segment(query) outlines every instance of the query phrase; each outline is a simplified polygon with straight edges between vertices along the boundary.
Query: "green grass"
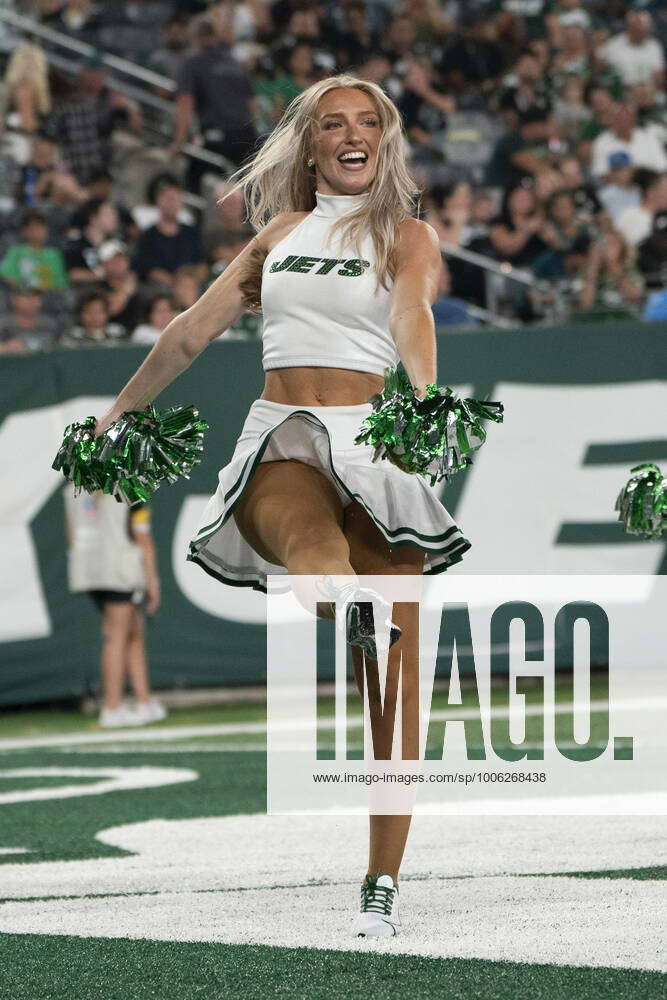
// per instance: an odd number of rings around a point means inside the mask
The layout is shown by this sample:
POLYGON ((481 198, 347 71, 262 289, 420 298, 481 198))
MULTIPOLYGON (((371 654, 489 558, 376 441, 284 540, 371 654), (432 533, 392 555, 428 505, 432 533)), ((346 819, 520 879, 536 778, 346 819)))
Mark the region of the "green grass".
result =
MULTIPOLYGON (((0 750, 2 746, 2 739, 25 739, 64 735, 89 734, 109 732, 98 727, 97 716, 84 715, 73 708, 45 708, 27 709, 0 708, 0 750)), ((217 725, 245 722, 260 722, 266 719, 266 706, 264 700, 171 709, 167 718, 163 722, 150 725, 152 730, 173 726, 217 725)), ((334 698, 329 696, 318 698, 318 715, 322 717, 331 716, 334 711, 334 698)), ((604 683, 602 677, 594 676, 591 687, 591 696, 595 700, 604 696, 604 683)), ((564 678, 556 678, 556 695, 558 700, 565 700, 570 697, 568 685, 564 678)), ((446 693, 438 690, 434 692, 432 706, 435 710, 447 708, 446 693)), ((464 707, 474 704, 472 692, 464 680, 462 684, 462 700, 464 707)), ((491 690, 491 704, 496 705, 501 702, 502 692, 495 684, 491 690)), ((537 686, 526 695, 527 704, 539 703, 539 691, 537 686)), ((229 737, 235 741, 241 736, 229 737)))
POLYGON ((371 997, 375 1000, 426 1000, 566 1000, 664 1000, 665 978, 656 972, 494 962, 470 959, 433 959, 414 956, 211 944, 141 941, 33 935, 0 935, 0 997, 4 1000, 184 1000, 272 1000, 333 1000, 371 997))

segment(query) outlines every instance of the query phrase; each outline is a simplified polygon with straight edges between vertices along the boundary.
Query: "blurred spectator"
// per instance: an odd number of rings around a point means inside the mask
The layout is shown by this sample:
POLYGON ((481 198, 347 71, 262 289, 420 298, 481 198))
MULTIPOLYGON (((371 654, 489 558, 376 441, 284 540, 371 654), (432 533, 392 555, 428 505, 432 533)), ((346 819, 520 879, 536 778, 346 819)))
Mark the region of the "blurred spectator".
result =
POLYGON ((416 42, 421 43, 432 49, 441 42, 452 29, 452 20, 447 9, 447 3, 443 4, 436 0, 405 0, 401 7, 401 11, 410 19, 415 26, 415 34, 416 42))
POLYGON ((84 282, 98 280, 101 276, 99 253, 100 246, 107 240, 118 233, 119 227, 118 213, 111 202, 98 199, 91 199, 82 208, 78 216, 81 227, 80 235, 66 243, 65 256, 70 282, 84 282))
POLYGON ((240 252, 249 241, 251 235, 246 235, 231 231, 221 233, 213 245, 209 256, 211 263, 211 275, 216 278, 240 252))
POLYGON ((426 214, 426 220, 435 230, 438 235, 440 242, 456 246, 464 245, 468 241, 470 234, 469 225, 472 207, 472 195, 470 186, 464 182, 459 182, 446 187, 434 186, 431 192, 431 197, 434 208, 426 214))
POLYGON ((626 30, 612 38, 598 51, 598 56, 616 69, 626 86, 649 81, 660 87, 664 86, 665 79, 664 70, 665 61, 663 48, 659 41, 652 37, 653 26, 650 14, 645 11, 631 10, 626 15, 626 30))
POLYGON ((530 267, 537 258, 554 242, 552 233, 545 225, 545 219, 539 211, 533 191, 521 184, 512 186, 506 191, 500 213, 493 221, 490 228, 490 240, 497 257, 518 267, 530 267))
POLYGON ((341 11, 344 23, 341 29, 332 33, 331 42, 334 54, 338 65, 342 67, 356 67, 367 59, 370 52, 376 51, 380 43, 379 35, 372 29, 367 18, 366 3, 362 0, 345 0, 341 5, 341 11))
POLYGON ((551 110, 551 102, 545 90, 545 82, 539 61, 531 49, 527 48, 522 51, 512 74, 505 79, 506 89, 502 92, 498 103, 498 107, 510 128, 516 128, 522 116, 531 109, 535 108, 546 113, 551 110))
POLYGON ((64 259, 60 249, 46 246, 48 230, 47 219, 43 213, 35 209, 28 209, 23 215, 20 228, 21 242, 7 250, 0 263, 0 277, 11 284, 33 287, 42 291, 66 288, 68 283, 64 259))
POLYGON ((94 40, 94 34, 98 20, 98 12, 96 6, 89 0, 66 0, 54 25, 55 29, 81 41, 90 42, 94 40))
POLYGON ((636 110, 638 124, 644 128, 652 128, 663 145, 667 145, 667 107, 665 101, 665 95, 663 91, 658 91, 652 82, 634 84, 630 92, 631 102, 636 110))
POLYGON ((56 345, 57 327, 54 319, 42 313, 42 294, 38 289, 18 286, 10 294, 10 309, 7 314, 0 316, 0 353, 25 353, 52 349, 56 345))
POLYGON ((232 45, 235 39, 243 42, 252 41, 259 33, 268 32, 271 22, 266 3, 260 0, 218 0, 214 0, 207 8, 202 18, 212 23, 219 38, 224 42, 232 45))
POLYGON ((254 86, 259 100, 261 100, 271 123, 275 123, 281 116, 288 104, 315 80, 312 47, 307 43, 301 42, 292 46, 284 55, 284 71, 277 73, 271 80, 258 80, 254 86))
POLYGON ((137 323, 142 309, 142 299, 139 289, 138 275, 132 270, 127 246, 119 240, 110 240, 101 244, 98 251, 102 279, 99 286, 104 292, 111 321, 124 327, 128 334, 133 330, 137 323))
MULTIPOLYGON (((167 21, 163 31, 163 45, 152 53, 148 59, 147 67, 155 72, 175 81, 189 52, 188 19, 181 14, 176 14, 167 21)), ((171 92, 167 92, 169 97, 173 96, 171 92)))
POLYGON ((563 48, 567 44, 565 36, 568 27, 575 26, 587 33, 591 27, 592 23, 590 14, 582 5, 581 0, 555 0, 552 12, 547 15, 546 20, 548 26, 550 42, 557 49, 563 48))
POLYGON ((142 323, 136 327, 132 333, 131 339, 133 344, 146 345, 153 345, 159 338, 161 334, 177 313, 173 299, 168 295, 160 293, 152 297, 145 305, 142 323))
POLYGON ((446 90, 455 97, 470 92, 491 92, 506 67, 503 51, 496 39, 495 25, 479 13, 466 11, 460 15, 463 30, 453 32, 444 47, 442 57, 436 67, 446 90))
POLYGON ((380 51, 372 53, 369 53, 364 62, 360 64, 356 71, 360 79, 366 80, 380 85, 390 96, 394 96, 388 82, 392 67, 390 62, 386 55, 380 51))
POLYGON ((102 290, 92 289, 82 293, 77 303, 76 312, 77 324, 61 338, 60 346, 71 348, 103 346, 115 346, 128 339, 126 330, 119 324, 110 322, 106 298, 102 290))
POLYGON ((600 201, 615 223, 621 213, 625 210, 637 206, 641 199, 641 195, 634 182, 634 170, 629 154, 624 151, 619 151, 609 155, 608 160, 609 168, 604 183, 599 190, 600 201))
POLYGON ((201 285, 198 274, 198 269, 191 265, 185 265, 176 272, 173 279, 172 292, 172 297, 176 311, 184 311, 192 306, 200 296, 201 292, 201 285))
POLYGON ((667 286, 667 212, 663 211, 655 214, 651 234, 637 247, 637 261, 638 267, 648 287, 662 287, 667 286))
POLYGON ((554 105, 554 115, 561 137, 574 142, 581 133, 582 125, 590 120, 591 112, 584 102, 584 77, 577 75, 566 76, 554 105))
POLYGON ((30 134, 36 132, 40 119, 48 114, 51 108, 51 98, 48 79, 48 64, 42 48, 34 42, 24 41, 19 44, 10 57, 5 72, 3 82, 9 105, 16 108, 22 129, 30 134))
POLYGON ((654 217, 657 212, 667 210, 667 174, 645 169, 635 171, 633 181, 640 194, 640 204, 623 209, 616 221, 616 227, 630 245, 634 247, 647 238, 651 231, 654 217))
POLYGON ((443 258, 438 289, 438 296, 432 307, 434 321, 437 327, 460 326, 478 326, 478 321, 472 314, 469 304, 460 299, 451 296, 451 281, 448 267, 443 258))
POLYGON ((489 192, 479 189, 473 193, 468 229, 462 235, 464 245, 469 245, 477 240, 489 238, 490 225, 495 213, 494 201, 489 192))
POLYGON ((634 264, 634 255, 632 247, 626 242, 621 234, 611 229, 600 239, 591 244, 583 273, 583 281, 579 297, 579 307, 598 317, 605 315, 619 317, 633 316, 643 297, 643 283, 641 277, 634 264))
MULTIPOLYGON (((121 201, 116 198, 114 192, 114 182, 112 174, 106 169, 93 173, 85 189, 88 200, 97 199, 110 202, 118 215, 119 225, 118 231, 125 240, 136 239, 139 233, 139 228, 132 214, 121 201)), ((71 228, 81 228, 78 212, 76 210, 71 217, 71 228)))
MULTIPOLYGON (((229 46, 219 41, 212 24, 204 20, 197 28, 198 52, 185 60, 179 75, 173 140, 170 149, 171 156, 177 154, 188 138, 193 115, 197 116, 206 149, 223 156, 238 166, 253 150, 257 137, 253 121, 257 108, 252 81, 246 70, 232 57, 229 46)), ((190 189, 196 192, 206 167, 199 161, 191 161, 188 182, 190 189)))
POLYGON ((573 197, 578 219, 584 222, 590 222, 596 214, 602 211, 602 205, 598 197, 595 187, 584 179, 581 161, 574 155, 565 155, 560 161, 559 168, 559 175, 562 187, 570 191, 573 197))
POLYGON ((652 129, 637 127, 635 110, 627 104, 619 104, 614 107, 611 117, 611 128, 598 136, 593 143, 591 168, 593 176, 600 178, 606 174, 610 155, 621 150, 627 152, 635 166, 662 171, 667 169, 667 154, 652 129))
POLYGON ((667 288, 651 294, 648 299, 642 317, 643 321, 663 321, 667 320, 667 288))
MULTIPOLYGON (((172 185, 180 189, 180 184, 176 176, 170 173, 161 173, 151 178, 146 189, 146 203, 135 205, 132 210, 132 218, 140 231, 145 230, 156 223, 160 214, 156 202, 157 196, 165 185, 172 185)), ((178 222, 191 226, 195 224, 195 215, 183 204, 178 212, 178 222)))
MULTIPOLYGON (((608 129, 614 110, 614 100, 608 89, 599 83, 594 82, 587 87, 584 94, 585 105, 591 110, 591 116, 586 120, 581 122, 578 135, 580 142, 584 144, 592 143, 600 135, 608 129)), ((590 151, 586 148, 581 151, 590 159, 590 151)))
POLYGON ((503 136, 498 140, 486 170, 485 184, 492 186, 506 187, 527 175, 535 175, 550 168, 552 164, 552 149, 560 150, 560 146, 552 115, 536 106, 527 110, 523 115, 519 129, 503 136))
POLYGON ((416 27, 411 19, 405 15, 399 14, 390 21, 382 42, 382 50, 391 64, 398 64, 398 72, 402 71, 401 60, 413 60, 415 52, 416 27))
POLYGON ((210 193, 211 200, 208 209, 204 214, 203 223, 203 230, 208 250, 217 241, 228 236, 236 242, 249 233, 254 234, 246 221, 246 210, 243 192, 238 189, 234 191, 231 185, 223 182, 216 185, 210 193))
POLYGON ((562 42, 551 66, 551 71, 554 77, 562 82, 569 75, 575 75, 585 78, 591 73, 591 56, 589 35, 580 24, 570 24, 563 27, 561 34, 562 42))
POLYGON ((110 138, 115 127, 122 123, 137 135, 141 132, 142 120, 137 106, 127 98, 108 87, 104 64, 99 56, 93 56, 87 60, 79 76, 78 87, 72 87, 69 95, 57 101, 45 127, 50 137, 60 144, 65 162, 81 184, 86 184, 94 174, 104 169, 111 160, 110 138))
POLYGON ((142 232, 138 240, 135 265, 136 271, 141 279, 171 287, 174 273, 185 264, 200 264, 202 279, 205 273, 204 255, 198 230, 179 222, 179 214, 183 206, 181 190, 174 181, 166 180, 156 193, 156 205, 159 214, 156 223, 142 232))
POLYGON ((50 138, 42 134, 37 134, 33 140, 29 160, 21 167, 16 199, 20 204, 28 206, 45 202, 67 206, 78 205, 85 197, 85 191, 61 162, 57 144, 50 138))
POLYGON ((587 224, 579 222, 572 192, 565 190, 559 190, 552 195, 546 207, 546 224, 549 228, 551 247, 537 258, 533 265, 533 271, 538 278, 557 279, 571 274, 583 267, 591 239, 591 231, 587 224))
POLYGON ((440 93, 433 87, 431 70, 416 62, 409 62, 403 80, 403 93, 398 102, 398 108, 402 115, 405 129, 411 140, 420 151, 429 151, 442 160, 443 155, 442 144, 443 134, 447 125, 447 115, 456 110, 456 104, 452 98, 440 93))

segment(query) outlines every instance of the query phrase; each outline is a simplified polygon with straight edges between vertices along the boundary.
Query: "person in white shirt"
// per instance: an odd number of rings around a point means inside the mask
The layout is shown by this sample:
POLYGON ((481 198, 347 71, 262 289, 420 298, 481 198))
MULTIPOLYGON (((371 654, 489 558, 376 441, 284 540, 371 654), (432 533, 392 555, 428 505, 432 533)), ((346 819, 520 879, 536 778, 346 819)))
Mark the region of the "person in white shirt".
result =
POLYGON ((143 322, 136 327, 131 336, 131 343, 142 345, 152 345, 157 342, 163 331, 177 314, 172 298, 168 295, 161 293, 154 296, 146 305, 143 322))
POLYGON ((625 238, 630 245, 636 246, 649 236, 652 229, 653 220, 656 213, 667 208, 667 174, 645 169, 635 170, 634 180, 635 186, 641 191, 641 201, 639 205, 627 208, 616 218, 616 228, 625 238))
POLYGON ((665 55, 661 43, 651 36, 653 27, 651 17, 647 12, 634 10, 626 14, 626 31, 613 37, 598 50, 598 56, 618 72, 625 86, 651 81, 660 89, 664 84, 665 55))
POLYGON ((615 152, 625 151, 635 166, 660 171, 667 170, 667 154, 653 129, 637 127, 635 108, 625 104, 617 104, 612 112, 610 129, 600 134, 592 143, 592 156, 591 171, 594 177, 601 178, 608 172, 609 158, 615 152))
POLYGON ((606 212, 611 216, 614 223, 625 210, 640 205, 641 195, 634 182, 634 169, 629 155, 624 151, 618 151, 611 154, 608 161, 609 169, 604 185, 598 190, 598 197, 606 212))

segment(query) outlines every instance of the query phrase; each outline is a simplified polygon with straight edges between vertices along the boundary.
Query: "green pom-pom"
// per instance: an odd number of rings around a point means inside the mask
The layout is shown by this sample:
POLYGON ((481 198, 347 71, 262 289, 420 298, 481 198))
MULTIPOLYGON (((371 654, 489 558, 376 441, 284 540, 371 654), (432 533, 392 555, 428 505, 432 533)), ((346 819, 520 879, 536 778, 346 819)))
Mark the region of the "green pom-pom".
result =
POLYGON ((62 471, 66 479, 74 483, 78 493, 82 490, 90 493, 101 490, 128 504, 148 500, 164 479, 172 483, 182 476, 187 478, 193 466, 200 461, 203 448, 203 433, 209 426, 194 407, 173 407, 161 413, 150 404, 145 410, 124 412, 100 437, 95 437, 95 417, 89 417, 80 423, 73 423, 66 428, 63 442, 51 467, 62 471))
POLYGON ((503 420, 503 403, 457 397, 449 387, 440 387, 435 384, 428 384, 424 400, 417 400, 405 371, 397 367, 385 370, 385 384, 382 392, 370 397, 374 412, 362 421, 362 431, 355 439, 355 443, 369 444, 375 448, 374 460, 387 458, 406 472, 429 477, 431 486, 473 463, 471 453, 481 447, 487 436, 482 420, 489 419, 499 423, 503 420))
POLYGON ((619 512, 619 520, 623 523, 626 533, 642 536, 646 539, 658 539, 667 528, 667 479, 662 474, 658 466, 651 463, 643 463, 631 469, 631 473, 636 473, 619 492, 614 509, 619 512))

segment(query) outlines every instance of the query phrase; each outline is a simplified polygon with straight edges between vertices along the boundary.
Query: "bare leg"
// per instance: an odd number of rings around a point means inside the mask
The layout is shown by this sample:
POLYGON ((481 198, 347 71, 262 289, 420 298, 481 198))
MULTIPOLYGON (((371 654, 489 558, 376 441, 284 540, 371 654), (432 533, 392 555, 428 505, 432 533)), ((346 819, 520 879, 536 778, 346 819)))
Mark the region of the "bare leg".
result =
MULTIPOLYGON (((309 576, 336 575, 356 582, 356 574, 350 562, 349 545, 342 529, 343 509, 334 487, 319 470, 295 460, 279 460, 260 464, 234 512, 236 523, 243 537, 267 561, 285 567, 292 576, 309 576)), ((293 581, 294 594, 303 606, 310 609, 316 604, 319 617, 334 618, 330 608, 316 597, 325 596, 311 588, 306 581, 293 581)))
POLYGON ((102 627, 101 671, 103 695, 103 708, 111 710, 119 708, 123 695, 127 648, 132 622, 133 605, 129 602, 113 602, 107 601, 104 605, 102 627))
POLYGON ((143 615, 137 607, 133 606, 132 624, 127 647, 127 671, 136 700, 141 703, 148 703, 151 699, 151 694, 145 642, 145 624, 143 615))
MULTIPOLYGON (((419 613, 418 604, 398 602, 393 605, 392 619, 402 630, 401 639, 389 650, 383 715, 381 713, 378 663, 367 658, 366 664, 370 713, 375 716, 377 729, 374 747, 376 759, 389 759, 391 755, 397 702, 401 698, 402 736, 402 756, 407 771, 410 762, 419 759, 419 650, 418 645, 419 613)), ((371 813, 369 817, 369 850, 368 873, 374 876, 381 872, 390 874, 396 884, 411 822, 411 812, 384 814, 371 813)), ((356 682, 362 696, 366 679, 363 675, 363 655, 360 649, 352 647, 352 656, 356 682)), ((403 809, 412 809, 415 786, 399 786, 403 809)))

